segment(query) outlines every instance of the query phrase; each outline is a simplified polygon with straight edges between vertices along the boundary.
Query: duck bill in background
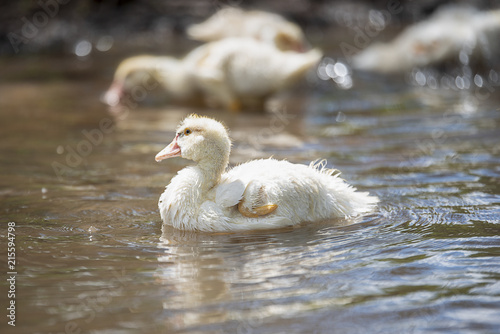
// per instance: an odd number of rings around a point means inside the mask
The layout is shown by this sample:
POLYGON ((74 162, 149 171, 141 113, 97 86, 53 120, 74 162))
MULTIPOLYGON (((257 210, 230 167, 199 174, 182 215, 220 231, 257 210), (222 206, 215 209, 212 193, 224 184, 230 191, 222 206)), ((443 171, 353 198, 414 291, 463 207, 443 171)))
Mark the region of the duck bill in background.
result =
POLYGON ((158 162, 169 158, 181 156, 181 150, 177 143, 177 140, 179 136, 179 134, 177 134, 173 141, 166 147, 155 156, 155 160, 158 162))
POLYGON ((108 90, 101 99, 104 103, 112 107, 114 107, 118 105, 122 99, 124 95, 124 92, 123 83, 118 81, 114 81, 108 90))

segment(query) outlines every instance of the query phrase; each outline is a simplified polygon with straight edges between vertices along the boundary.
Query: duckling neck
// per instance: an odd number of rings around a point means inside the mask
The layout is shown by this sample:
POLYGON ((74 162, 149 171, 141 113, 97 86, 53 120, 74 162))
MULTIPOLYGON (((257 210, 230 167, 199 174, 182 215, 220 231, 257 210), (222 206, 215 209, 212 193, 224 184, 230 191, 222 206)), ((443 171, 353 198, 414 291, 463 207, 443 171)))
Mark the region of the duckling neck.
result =
POLYGON ((193 215, 203 203, 210 198, 210 191, 220 182, 221 176, 227 165, 227 160, 218 162, 215 158, 214 161, 200 161, 194 166, 187 167, 178 172, 178 175, 172 179, 160 201, 160 207, 162 218, 173 221, 175 226, 177 221, 186 221, 185 217, 186 213, 189 215, 193 215))
POLYGON ((223 159, 219 160, 214 158, 214 160, 208 161, 201 161, 194 167, 196 170, 200 178, 200 185, 202 193, 206 192, 210 190, 219 183, 222 174, 225 170, 228 163, 227 159, 223 159))
POLYGON ((227 166, 227 162, 225 163, 214 164, 214 161, 202 161, 197 164, 198 165, 187 167, 178 173, 179 178, 176 178, 174 187, 183 190, 178 194, 183 198, 179 201, 187 206, 194 205, 192 206, 197 206, 209 198, 209 192, 220 182, 221 176, 227 166))

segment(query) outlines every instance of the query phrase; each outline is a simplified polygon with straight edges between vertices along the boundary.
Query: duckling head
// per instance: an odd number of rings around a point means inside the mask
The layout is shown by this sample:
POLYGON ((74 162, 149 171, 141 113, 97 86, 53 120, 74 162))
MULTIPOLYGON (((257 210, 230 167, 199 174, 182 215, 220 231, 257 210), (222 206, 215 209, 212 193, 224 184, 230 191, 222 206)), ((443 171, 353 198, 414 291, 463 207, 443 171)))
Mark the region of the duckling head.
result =
POLYGON ((217 166, 223 169, 227 166, 231 144, 227 130, 221 123, 213 119, 202 117, 194 114, 189 116, 181 122, 177 129, 175 138, 169 145, 156 155, 155 160, 158 162, 170 158, 179 156, 196 162, 199 164, 205 164, 217 166))

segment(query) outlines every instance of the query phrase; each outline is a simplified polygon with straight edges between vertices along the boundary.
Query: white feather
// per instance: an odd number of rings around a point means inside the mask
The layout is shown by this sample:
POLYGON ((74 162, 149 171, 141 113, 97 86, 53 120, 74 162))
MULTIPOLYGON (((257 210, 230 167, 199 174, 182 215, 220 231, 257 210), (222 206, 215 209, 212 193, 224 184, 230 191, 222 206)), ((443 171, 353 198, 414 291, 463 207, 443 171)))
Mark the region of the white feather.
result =
POLYGON ((352 217, 368 212, 373 209, 379 199, 364 192, 358 192, 326 167, 326 161, 314 162, 309 166, 271 159, 255 160, 240 165, 224 173, 228 161, 231 144, 225 128, 219 123, 209 118, 189 117, 180 126, 177 133, 182 133, 189 128, 192 134, 175 138, 184 158, 195 160, 197 165, 183 169, 173 178, 160 198, 159 207, 161 216, 164 223, 180 229, 208 231, 234 231, 275 228, 298 224, 302 222, 322 220, 337 217, 352 217), (278 206, 269 214, 253 218, 242 215, 237 206, 241 201, 245 207, 253 208, 269 204, 278 206))

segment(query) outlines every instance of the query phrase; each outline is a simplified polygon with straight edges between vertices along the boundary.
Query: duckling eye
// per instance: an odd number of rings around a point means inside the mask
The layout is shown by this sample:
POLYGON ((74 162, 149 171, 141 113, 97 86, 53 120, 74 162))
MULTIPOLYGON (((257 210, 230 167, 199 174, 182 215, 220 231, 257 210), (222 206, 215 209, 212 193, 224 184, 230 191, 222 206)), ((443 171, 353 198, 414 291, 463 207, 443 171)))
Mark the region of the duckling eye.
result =
POLYGON ((191 134, 192 131, 188 128, 184 130, 184 135, 188 135, 191 134))

